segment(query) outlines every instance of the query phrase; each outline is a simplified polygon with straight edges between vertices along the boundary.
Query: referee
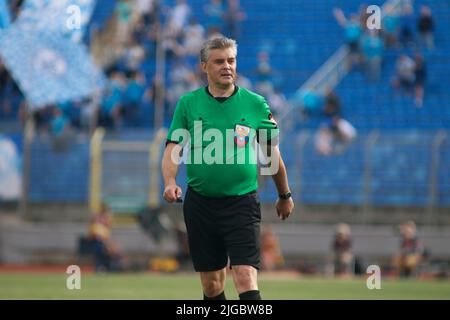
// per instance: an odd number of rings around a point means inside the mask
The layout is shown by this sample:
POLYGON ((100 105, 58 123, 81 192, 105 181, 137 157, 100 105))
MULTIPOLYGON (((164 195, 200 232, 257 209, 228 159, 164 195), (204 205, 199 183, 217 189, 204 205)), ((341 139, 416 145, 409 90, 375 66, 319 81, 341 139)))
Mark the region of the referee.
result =
POLYGON ((164 199, 170 203, 180 201, 182 190, 175 182, 184 144, 188 144, 187 174, 188 184, 183 206, 184 218, 187 228, 190 252, 195 271, 200 272, 204 300, 225 300, 224 291, 227 265, 229 260, 235 287, 241 300, 260 300, 261 296, 257 285, 257 271, 260 266, 260 227, 261 217, 260 204, 257 188, 258 166, 255 160, 257 152, 255 140, 263 147, 263 152, 268 156, 270 165, 275 163, 277 167, 271 173, 279 194, 279 198, 276 203, 277 214, 283 221, 293 212, 294 206, 289 187, 286 170, 277 145, 278 127, 264 98, 236 85, 237 44, 234 40, 223 37, 206 41, 201 50, 200 55, 202 69, 207 75, 208 85, 182 96, 177 104, 169 131, 162 163, 162 170, 165 184, 164 199))

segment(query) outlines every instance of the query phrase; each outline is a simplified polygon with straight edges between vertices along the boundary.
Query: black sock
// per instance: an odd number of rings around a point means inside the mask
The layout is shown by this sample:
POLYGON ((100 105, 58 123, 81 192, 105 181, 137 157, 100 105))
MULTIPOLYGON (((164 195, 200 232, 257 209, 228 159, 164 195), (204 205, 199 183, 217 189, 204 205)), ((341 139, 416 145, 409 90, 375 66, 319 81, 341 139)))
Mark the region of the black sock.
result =
POLYGON ((260 291, 258 290, 249 290, 251 291, 247 291, 240 294, 239 295, 240 300, 261 300, 260 291))
POLYGON ((207 297, 204 293, 203 296, 203 300, 226 300, 226 297, 224 292, 223 292, 218 295, 214 297, 207 297))

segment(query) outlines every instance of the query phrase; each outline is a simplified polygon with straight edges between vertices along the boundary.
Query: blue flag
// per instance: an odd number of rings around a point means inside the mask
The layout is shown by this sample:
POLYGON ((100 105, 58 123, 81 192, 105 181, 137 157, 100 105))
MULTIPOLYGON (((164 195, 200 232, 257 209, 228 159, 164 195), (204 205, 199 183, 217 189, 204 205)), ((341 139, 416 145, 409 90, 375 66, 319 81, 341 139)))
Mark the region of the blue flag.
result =
POLYGON ((50 104, 61 103, 88 96, 94 93, 96 89, 103 88, 105 81, 103 75, 95 66, 85 46, 69 40, 61 35, 37 30, 24 30, 15 25, 0 33, 0 55, 5 65, 27 99, 32 109, 39 108, 50 104))
POLYGON ((6 0, 0 0, 0 29, 6 28, 9 26, 10 22, 10 13, 9 8, 7 4, 6 0))
POLYGON ((20 25, 23 30, 45 30, 54 33, 59 33, 74 41, 80 41, 93 12, 96 0, 27 0, 23 5, 18 19, 16 23, 20 25))

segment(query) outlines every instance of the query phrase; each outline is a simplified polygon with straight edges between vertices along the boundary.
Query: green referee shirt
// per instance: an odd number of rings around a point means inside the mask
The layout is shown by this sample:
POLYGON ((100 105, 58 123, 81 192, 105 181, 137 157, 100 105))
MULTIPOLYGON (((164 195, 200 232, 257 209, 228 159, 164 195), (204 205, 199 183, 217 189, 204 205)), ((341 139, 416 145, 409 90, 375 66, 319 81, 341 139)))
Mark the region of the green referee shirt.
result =
POLYGON ((186 158, 188 185, 195 191, 204 196, 215 197, 220 197, 240 195, 256 190, 258 186, 257 182, 256 139, 269 141, 278 136, 279 130, 275 121, 264 98, 244 88, 236 87, 234 94, 227 98, 215 98, 209 93, 207 86, 181 96, 177 105, 167 137, 167 141, 184 144, 189 143, 189 153, 186 158))

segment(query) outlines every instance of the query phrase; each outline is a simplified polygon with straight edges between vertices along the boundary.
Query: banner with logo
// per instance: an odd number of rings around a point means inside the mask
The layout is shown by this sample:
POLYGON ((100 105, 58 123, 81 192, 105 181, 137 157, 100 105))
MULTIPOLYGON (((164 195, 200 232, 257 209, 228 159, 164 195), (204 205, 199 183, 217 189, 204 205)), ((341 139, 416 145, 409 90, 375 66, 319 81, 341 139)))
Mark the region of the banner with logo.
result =
POLYGON ((27 31, 32 30, 45 30, 54 33, 59 33, 74 41, 80 41, 90 20, 95 4, 95 0, 27 0, 23 5, 18 19, 16 23, 23 29, 27 31))
POLYGON ((25 31, 15 25, 0 33, 0 55, 5 65, 21 89, 33 109, 52 104, 65 102, 91 95, 97 89, 102 89, 105 82, 103 75, 95 66, 85 46, 71 41, 56 33, 45 32, 38 30, 29 30, 25 31))

